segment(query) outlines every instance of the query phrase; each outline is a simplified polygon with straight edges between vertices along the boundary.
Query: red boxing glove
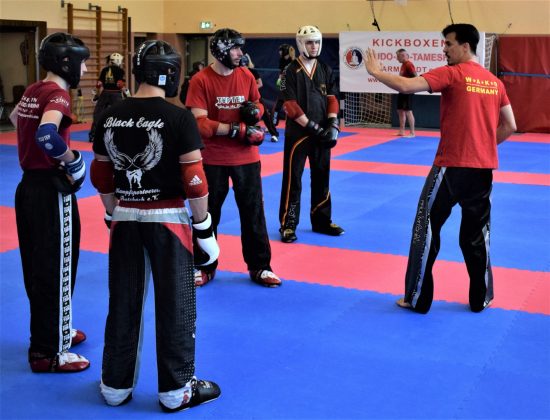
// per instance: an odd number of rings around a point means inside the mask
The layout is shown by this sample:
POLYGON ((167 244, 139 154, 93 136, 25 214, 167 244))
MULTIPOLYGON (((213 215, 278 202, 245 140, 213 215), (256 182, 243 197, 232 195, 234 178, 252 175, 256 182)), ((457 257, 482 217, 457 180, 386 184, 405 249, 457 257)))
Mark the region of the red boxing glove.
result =
POLYGON ((265 134, 261 127, 253 125, 248 126, 243 123, 231 123, 229 132, 227 137, 243 140, 246 144, 254 146, 259 146, 264 141, 265 134))

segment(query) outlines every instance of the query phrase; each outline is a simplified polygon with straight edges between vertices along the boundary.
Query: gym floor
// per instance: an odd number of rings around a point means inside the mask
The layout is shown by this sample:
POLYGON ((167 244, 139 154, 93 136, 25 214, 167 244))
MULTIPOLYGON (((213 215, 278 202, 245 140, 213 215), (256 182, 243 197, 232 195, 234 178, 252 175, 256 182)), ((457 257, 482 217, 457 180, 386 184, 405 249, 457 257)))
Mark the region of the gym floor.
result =
MULTIPOLYGON (((267 221, 272 245, 274 270, 285 282, 279 289, 266 289, 249 281, 241 254, 238 213, 231 193, 227 199, 219 228, 221 249, 220 268, 214 281, 197 291, 197 335, 196 376, 218 382, 222 389, 221 399, 181 414, 190 419, 218 419, 511 418, 536 419, 550 417, 550 134, 517 134, 499 147, 501 165, 494 178, 491 249, 495 280, 495 299, 492 306, 479 314, 470 313, 467 305, 468 279, 458 243, 460 208, 456 207, 442 231, 442 247, 435 269, 435 300, 429 315, 420 315, 397 307, 394 303, 402 294, 412 223, 423 182, 435 154, 439 132, 418 130, 416 139, 395 137, 396 129, 347 128, 333 154, 331 180, 334 221, 346 228, 345 236, 334 238, 313 233, 309 224, 309 172, 305 170, 301 222, 297 230, 298 242, 286 245, 279 241, 278 214, 284 134, 280 126, 280 142, 260 145, 267 221)), ((0 133, 0 242, 1 288, 0 418, 5 419, 94 418, 154 418, 163 416, 157 404, 153 290, 151 286, 144 316, 145 337, 142 351, 140 377, 132 402, 116 409, 105 405, 99 393, 104 324, 108 305, 107 268, 108 233, 103 225, 103 208, 89 180, 78 194, 82 223, 81 257, 73 302, 73 326, 86 332, 89 338, 74 350, 90 359, 91 369, 75 375, 33 374, 28 367, 29 308, 23 285, 13 206, 15 189, 20 177, 14 131, 0 133)), ((89 166, 92 156, 86 124, 73 126, 72 147, 82 151, 89 166)))

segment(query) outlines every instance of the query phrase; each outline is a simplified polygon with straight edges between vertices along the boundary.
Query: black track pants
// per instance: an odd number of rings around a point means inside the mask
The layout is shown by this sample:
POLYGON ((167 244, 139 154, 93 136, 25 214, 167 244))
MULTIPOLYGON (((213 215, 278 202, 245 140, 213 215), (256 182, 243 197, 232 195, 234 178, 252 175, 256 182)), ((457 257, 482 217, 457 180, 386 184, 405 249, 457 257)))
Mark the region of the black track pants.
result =
POLYGON ((413 229, 405 282, 405 301, 411 304, 416 311, 425 313, 429 311, 433 298, 434 285, 432 271, 440 246, 440 230, 449 216, 454 205, 458 203, 462 211, 459 241, 470 279, 469 300, 471 310, 475 312, 481 311, 493 298, 493 280, 489 253, 490 243, 490 222, 492 179, 492 169, 456 168, 433 167, 429 173, 420 197, 413 229))
POLYGON ((72 312, 72 294, 76 278, 79 255, 80 235, 80 221, 76 198, 73 194, 61 194, 53 187, 51 171, 30 171, 25 173, 16 190, 15 203, 16 221, 25 287, 30 305, 31 330, 30 351, 52 356, 69 349, 71 344, 72 312))

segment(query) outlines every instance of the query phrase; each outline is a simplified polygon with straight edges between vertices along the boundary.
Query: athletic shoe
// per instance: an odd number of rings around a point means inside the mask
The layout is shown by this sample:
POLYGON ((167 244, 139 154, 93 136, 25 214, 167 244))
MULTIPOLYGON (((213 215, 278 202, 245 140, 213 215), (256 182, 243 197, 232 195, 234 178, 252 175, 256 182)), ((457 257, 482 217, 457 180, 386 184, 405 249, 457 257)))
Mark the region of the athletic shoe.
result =
POLYGON ((403 137, 409 138, 413 138, 417 136, 413 133, 412 133, 410 134, 409 134, 403 137))
POLYGON ((330 223, 329 225, 323 226, 313 226, 312 229, 314 232, 324 234, 331 236, 340 236, 344 234, 345 232, 343 228, 334 223, 330 223))
POLYGON ((281 241, 285 243, 291 243, 297 240, 297 237, 295 233, 295 230, 290 228, 286 228, 286 229, 281 228, 279 229, 281 236, 281 241))
POLYGON ((132 394, 133 388, 123 389, 117 389, 106 386, 101 380, 100 385, 100 391, 107 405, 115 407, 124 405, 128 403, 132 400, 132 394))
POLYGON ((249 271, 250 277, 254 282, 259 284, 263 286, 272 288, 281 286, 282 282, 278 276, 271 271, 266 269, 259 270, 249 271))
POLYGON ((81 343, 87 339, 86 335, 83 331, 76 329, 71 329, 71 339, 72 339, 71 343, 71 347, 75 346, 81 343))
POLYGON ((47 357, 43 354, 36 352, 29 352, 29 362, 32 371, 36 373, 73 373, 82 371, 86 369, 90 366, 90 362, 84 357, 74 353, 64 352, 52 357, 47 357))
POLYGON ((274 135, 272 136, 271 137, 271 142, 278 142, 278 137, 274 135))
POLYGON ((170 408, 166 406, 160 401, 159 402, 160 407, 165 412, 175 412, 185 410, 199 405, 205 403, 210 402, 220 397, 221 391, 220 387, 212 381, 200 380, 193 378, 191 381, 191 397, 186 392, 181 405, 175 408, 170 408))
POLYGON ((195 286, 198 287, 202 287, 214 278, 216 273, 216 270, 209 272, 198 269, 195 269, 195 286))

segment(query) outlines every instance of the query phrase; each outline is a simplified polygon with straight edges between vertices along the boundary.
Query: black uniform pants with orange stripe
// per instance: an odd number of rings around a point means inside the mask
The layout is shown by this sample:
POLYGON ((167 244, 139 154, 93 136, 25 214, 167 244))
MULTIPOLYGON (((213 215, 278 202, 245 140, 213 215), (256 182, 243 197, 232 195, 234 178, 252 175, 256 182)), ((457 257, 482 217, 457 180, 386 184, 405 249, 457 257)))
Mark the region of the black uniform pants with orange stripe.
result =
POLYGON ((72 299, 79 257, 80 233, 80 220, 76 197, 72 194, 64 194, 57 191, 52 180, 56 171, 38 170, 25 172, 16 190, 15 203, 16 221, 25 288, 30 304, 30 351, 40 353, 50 357, 69 349, 71 344, 72 299))
POLYGON ((453 206, 458 203, 462 210, 462 214, 459 237, 459 242, 470 279, 469 300, 471 311, 480 312, 493 298, 493 280, 489 253, 490 245, 490 222, 492 179, 492 169, 438 167, 434 166, 429 173, 420 197, 413 229, 405 282, 405 302, 410 303, 415 311, 427 314, 433 301, 434 285, 432 269, 440 248, 440 230, 451 213, 453 206))
POLYGON ((309 158, 311 190, 311 203, 310 220, 313 227, 327 227, 331 222, 331 200, 329 186, 331 150, 320 145, 314 136, 301 137, 296 139, 285 136, 283 175, 279 213, 280 224, 283 229, 296 229, 299 223, 302 186, 302 177, 306 160, 309 158))
POLYGON ((266 224, 262 187, 260 161, 249 164, 233 166, 203 165, 209 186, 208 206, 212 219, 214 230, 217 236, 217 228, 221 219, 222 206, 229 191, 229 179, 232 181, 235 198, 239 213, 241 229, 241 240, 243 257, 250 271, 266 269, 271 271, 271 249, 266 224))

